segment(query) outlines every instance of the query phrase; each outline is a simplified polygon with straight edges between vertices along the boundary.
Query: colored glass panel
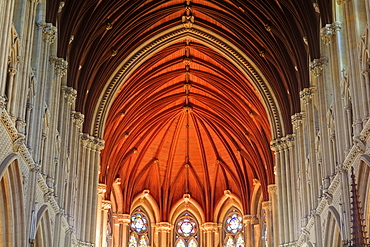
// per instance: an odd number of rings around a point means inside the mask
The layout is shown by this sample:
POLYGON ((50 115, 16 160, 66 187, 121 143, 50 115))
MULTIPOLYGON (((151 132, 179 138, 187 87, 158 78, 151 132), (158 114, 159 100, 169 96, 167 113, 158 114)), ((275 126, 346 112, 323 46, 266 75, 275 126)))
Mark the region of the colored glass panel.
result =
POLYGON ((188 247, 198 247, 197 242, 193 239, 191 239, 188 245, 188 247))
POLYGON ((148 246, 146 238, 143 236, 141 236, 138 247, 147 247, 148 246))
POLYGON ((240 234, 239 234, 236 239, 236 247, 244 247, 245 245, 244 239, 242 235, 240 234))
POLYGON ((145 231, 146 231, 147 227, 147 221, 144 215, 140 213, 137 213, 131 217, 131 226, 135 231, 139 233, 145 231))
POLYGON ((225 247, 234 247, 235 246, 234 243, 233 239, 230 235, 227 239, 226 244, 225 242, 225 247))
POLYGON ((177 242, 176 247, 186 247, 184 241, 181 239, 177 242))
POLYGON ((135 236, 133 235, 135 234, 131 234, 129 241, 129 247, 137 247, 137 241, 135 236))

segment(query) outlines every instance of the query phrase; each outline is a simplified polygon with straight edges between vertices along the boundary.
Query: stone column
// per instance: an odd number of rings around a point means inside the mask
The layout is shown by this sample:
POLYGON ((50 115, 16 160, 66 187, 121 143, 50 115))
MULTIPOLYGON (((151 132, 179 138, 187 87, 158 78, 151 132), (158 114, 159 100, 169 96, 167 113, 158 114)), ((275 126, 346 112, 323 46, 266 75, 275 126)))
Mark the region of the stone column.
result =
POLYGON ((158 247, 166 247, 171 246, 171 242, 173 242, 170 240, 171 234, 170 235, 172 227, 169 222, 158 222, 156 226, 158 234, 158 243, 159 241, 158 247))
POLYGON ((255 215, 244 215, 243 218, 244 227, 245 231, 245 247, 250 247, 254 246, 253 240, 254 236, 254 232, 253 225, 257 219, 255 215))
POLYGON ((101 247, 105 247, 107 245, 105 245, 107 241, 107 228, 108 216, 108 212, 111 207, 111 202, 107 200, 103 200, 102 203, 102 208, 101 208, 103 216, 102 219, 102 227, 101 225, 102 233, 102 240, 100 244, 101 247))
POLYGON ((102 244, 102 229, 103 215, 102 211, 103 205, 104 196, 106 191, 106 185, 104 184, 99 184, 98 187, 98 196, 96 216, 97 220, 96 229, 96 239, 95 244, 96 242, 96 247, 102 247, 101 242, 102 244))
POLYGON ((284 160, 282 156, 283 149, 282 146, 281 141, 282 140, 278 139, 271 142, 271 148, 275 153, 276 175, 276 183, 278 187, 277 190, 278 191, 277 195, 278 208, 277 206, 278 211, 279 227, 278 225, 279 234, 277 239, 279 240, 278 244, 284 244, 286 240, 285 239, 285 227, 284 218, 286 215, 283 204, 284 202, 284 198, 283 196, 285 188, 284 187, 284 181, 282 177, 282 168, 284 160))
POLYGON ((205 241, 201 241, 206 245, 204 246, 217 246, 218 238, 217 233, 218 235, 218 228, 217 223, 211 222, 205 222, 202 227, 204 240, 205 241))
POLYGON ((271 213, 272 207, 272 202, 270 201, 266 201, 262 202, 262 209, 264 212, 266 214, 261 216, 263 224, 265 225, 267 231, 267 235, 265 237, 265 245, 263 246, 271 246, 273 245, 272 236, 272 221, 271 223, 272 215, 271 217, 272 211, 271 213))
POLYGON ((270 236, 271 240, 269 246, 279 247, 278 246, 279 241, 278 238, 278 231, 279 227, 278 223, 279 221, 278 217, 277 202, 277 188, 276 184, 269 184, 268 187, 269 198, 271 203, 271 212, 272 218, 271 216, 272 221, 273 222, 269 225, 272 226, 272 230, 270 232, 270 236))
POLYGON ((119 225, 120 232, 119 233, 119 247, 127 247, 130 235, 130 215, 128 214, 117 214, 118 221, 119 225))

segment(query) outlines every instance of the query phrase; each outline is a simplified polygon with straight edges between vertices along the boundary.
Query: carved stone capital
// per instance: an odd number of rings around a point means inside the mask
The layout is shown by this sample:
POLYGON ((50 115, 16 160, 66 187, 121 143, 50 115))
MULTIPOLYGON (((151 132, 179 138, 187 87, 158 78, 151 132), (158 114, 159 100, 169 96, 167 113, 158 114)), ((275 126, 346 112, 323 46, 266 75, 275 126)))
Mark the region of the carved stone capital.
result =
POLYGON ((172 227, 170 223, 168 222, 160 222, 156 224, 156 229, 157 227, 158 232, 165 232, 169 233, 171 231, 171 227, 172 227))
POLYGON ((12 76, 16 75, 17 71, 17 69, 13 67, 9 67, 7 71, 7 72, 12 76))
POLYGON ((323 70, 324 66, 326 66, 328 62, 328 58, 324 57, 319 58, 321 59, 314 59, 310 64, 310 70, 314 77, 318 77, 322 75, 323 70))
POLYGON ((258 220, 258 218, 254 215, 244 215, 243 217, 243 221, 244 225, 248 225, 256 223, 258 220))
POLYGON ((267 211, 271 211, 272 206, 272 202, 270 201, 263 201, 262 204, 262 209, 265 209, 267 211))
POLYGON ((99 183, 98 186, 97 193, 100 195, 104 195, 106 191, 106 186, 107 188, 106 184, 99 183))
POLYGON ((131 216, 128 214, 124 214, 116 213, 118 214, 113 214, 113 217, 116 217, 117 221, 118 219, 119 224, 128 225, 130 224, 130 220, 131 216))
POLYGON ((217 223, 211 222, 205 222, 202 226, 203 230, 207 232, 217 232, 218 228, 218 227, 217 223))
POLYGON ((321 29, 321 38, 324 44, 328 45, 334 41, 334 38, 336 34, 336 32, 339 32, 342 28, 342 23, 338 22, 335 22, 331 24, 326 24, 326 26, 321 29))
POLYGON ((53 56, 51 57, 50 58, 50 63, 54 64, 55 73, 59 76, 63 77, 66 74, 68 66, 68 62, 63 59, 64 58, 60 58, 53 56))
POLYGON ((277 185, 275 184, 271 184, 267 186, 268 192, 271 196, 276 196, 277 194, 277 185))
POLYGON ((302 124, 303 119, 305 118, 305 113, 303 112, 299 112, 301 113, 297 113, 291 116, 292 122, 293 127, 296 129, 298 129, 302 124))
POLYGON ((304 88, 300 93, 300 98, 302 102, 306 105, 310 104, 314 93, 315 91, 315 87, 312 87, 308 88, 304 88))
POLYGON ((77 125, 77 127, 81 128, 84 121, 84 115, 82 113, 73 111, 71 114, 72 119, 73 123, 77 125))
POLYGON ((91 147, 92 142, 92 138, 89 134, 83 133, 81 134, 80 135, 81 141, 83 146, 85 147, 89 147, 87 148, 91 147))
POLYGON ((42 33, 44 36, 44 41, 50 44, 53 44, 56 38, 57 34, 57 28, 51 23, 46 23, 42 21, 37 24, 39 28, 42 28, 42 33))
POLYGON ((75 100, 77 96, 77 90, 73 89, 72 87, 68 87, 64 86, 62 89, 63 91, 63 95, 67 100, 68 104, 72 104, 75 100))
POLYGON ((107 200, 103 200, 102 203, 102 208, 100 209, 104 210, 108 210, 111 209, 112 204, 111 201, 107 200))

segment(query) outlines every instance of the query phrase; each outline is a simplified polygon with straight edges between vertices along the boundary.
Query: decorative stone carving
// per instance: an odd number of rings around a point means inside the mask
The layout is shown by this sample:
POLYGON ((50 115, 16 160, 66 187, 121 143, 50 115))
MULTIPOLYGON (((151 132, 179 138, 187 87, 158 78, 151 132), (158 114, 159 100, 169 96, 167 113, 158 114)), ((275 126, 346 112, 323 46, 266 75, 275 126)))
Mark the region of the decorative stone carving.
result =
POLYGON ((107 188, 106 184, 99 183, 98 186, 97 193, 100 195, 104 195, 106 191, 106 186, 107 188))
POLYGON ((270 195, 277 195, 277 185, 275 184, 271 184, 267 186, 268 192, 270 195))
POLYGON ((304 88, 300 93, 300 98, 303 103, 303 104, 307 105, 311 103, 312 98, 315 91, 315 87, 311 87, 309 88, 304 88))
POLYGON ((71 114, 73 123, 77 125, 77 127, 81 128, 84 121, 84 115, 81 113, 73 111, 71 114))
POLYGON ((72 87, 68 87, 64 86, 62 89, 63 91, 63 95, 67 100, 68 104, 72 105, 75 100, 77 96, 77 90, 73 89, 72 87))
POLYGON ((165 232, 169 233, 170 232, 172 227, 170 223, 168 222, 160 222, 156 224, 156 227, 159 232, 165 232))
POLYGON ((328 58, 324 57, 319 58, 321 59, 314 59, 310 64, 310 70, 315 77, 318 77, 322 75, 323 70, 324 66, 326 66, 328 62, 328 58))
POLYGON ((218 227, 217 223, 211 222, 205 222, 202 226, 203 230, 207 232, 217 232, 218 228, 218 227))
POLYGON ((103 200, 102 203, 102 210, 107 210, 111 209, 112 204, 111 201, 107 200, 103 200))
POLYGON ((60 58, 53 56, 51 57, 50 58, 50 63, 54 63, 54 65, 55 73, 59 76, 63 77, 66 73, 68 66, 68 62, 63 59, 64 58, 60 58))

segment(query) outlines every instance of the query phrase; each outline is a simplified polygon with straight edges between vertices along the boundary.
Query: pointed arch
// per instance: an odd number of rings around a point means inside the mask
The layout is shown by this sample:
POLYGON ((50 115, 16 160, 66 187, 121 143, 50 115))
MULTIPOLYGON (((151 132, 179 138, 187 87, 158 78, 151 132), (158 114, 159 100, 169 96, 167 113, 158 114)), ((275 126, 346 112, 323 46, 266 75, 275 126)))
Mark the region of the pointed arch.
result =
POLYGON ((25 212, 24 201, 23 194, 24 196, 22 181, 22 176, 19 165, 19 162, 16 154, 9 154, 0 165, 0 201, 5 203, 0 203, 0 246, 12 247, 17 246, 24 246, 26 243, 26 237, 25 235, 27 222, 25 218, 25 212))
POLYGON ((340 218, 339 214, 336 209, 332 206, 329 206, 329 211, 326 222, 326 226, 324 230, 324 246, 332 247, 341 246, 342 239, 340 229, 340 218))
POLYGON ((109 110, 117 93, 125 81, 146 59, 160 50, 175 43, 185 39, 192 39, 203 44, 210 47, 229 59, 248 79, 252 84, 261 98, 267 112, 271 128, 272 139, 281 137, 286 134, 284 129, 285 125, 291 123, 284 123, 279 104, 270 86, 267 81, 260 72, 256 70, 256 65, 236 46, 227 42, 219 35, 208 30, 198 27, 199 28, 185 29, 181 28, 162 32, 146 41, 129 55, 125 59, 112 75, 99 97, 89 128, 89 132, 96 136, 104 137, 104 129, 109 110))
POLYGON ((214 221, 219 222, 217 223, 222 223, 225 216, 230 208, 233 207, 237 208, 240 212, 243 212, 243 209, 242 204, 239 198, 234 194, 229 191, 225 191, 224 196, 220 199, 215 208, 214 217, 214 221))

